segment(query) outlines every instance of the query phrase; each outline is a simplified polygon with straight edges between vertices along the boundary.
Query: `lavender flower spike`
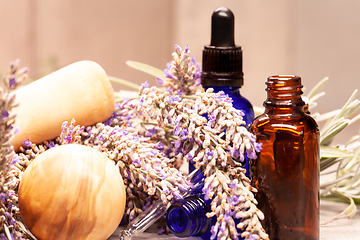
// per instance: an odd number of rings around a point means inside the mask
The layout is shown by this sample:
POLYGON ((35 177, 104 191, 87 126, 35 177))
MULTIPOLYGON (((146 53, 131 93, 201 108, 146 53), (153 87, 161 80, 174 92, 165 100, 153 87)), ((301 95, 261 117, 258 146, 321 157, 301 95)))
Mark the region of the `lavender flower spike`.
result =
POLYGON ((201 71, 200 67, 200 63, 195 63, 195 57, 190 57, 190 53, 189 46, 186 46, 183 51, 180 46, 176 45, 175 48, 175 52, 171 55, 173 55, 174 60, 169 63, 164 71, 165 80, 157 79, 158 83, 167 87, 171 87, 175 90, 181 90, 184 94, 189 95, 195 94, 197 88, 200 84, 201 71))
MULTIPOLYGON (((10 69, 8 74, 0 77, 3 83, 4 88, 0 88, 0 99, 1 103, 0 112, 0 146, 1 150, 0 159, 0 212, 2 213, 0 219, 1 224, 0 229, 0 239, 23 239, 27 237, 24 231, 16 222, 21 221, 20 217, 19 209, 17 205, 17 197, 16 192, 19 182, 19 176, 21 171, 18 167, 23 161, 21 157, 14 152, 13 147, 10 142, 11 136, 16 133, 19 129, 13 129, 13 120, 15 116, 11 114, 12 108, 17 105, 16 102, 16 97, 12 92, 21 82, 27 78, 28 69, 26 68, 19 69, 20 61, 17 60, 10 63, 10 69)), ((32 144, 29 140, 25 141, 25 145, 32 146, 32 144)))

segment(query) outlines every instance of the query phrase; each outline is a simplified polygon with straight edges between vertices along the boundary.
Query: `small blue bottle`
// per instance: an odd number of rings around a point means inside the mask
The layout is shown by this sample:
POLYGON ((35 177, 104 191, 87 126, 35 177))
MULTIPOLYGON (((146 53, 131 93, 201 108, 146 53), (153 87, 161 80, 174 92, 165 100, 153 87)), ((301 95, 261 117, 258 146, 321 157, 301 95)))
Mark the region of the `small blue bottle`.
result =
MULTIPOLYGON (((202 70, 201 83, 204 89, 213 88, 215 92, 223 91, 227 95, 232 98, 234 108, 241 110, 245 114, 243 117, 247 127, 249 127, 254 118, 254 112, 251 103, 244 97, 240 93, 240 88, 244 83, 242 67, 243 63, 242 58, 242 51, 241 46, 236 46, 234 39, 234 14, 227 8, 221 7, 212 12, 211 41, 210 45, 204 47, 202 62, 202 70)), ((189 172, 191 172, 195 169, 194 165, 190 162, 189 165, 189 172)), ((248 161, 246 160, 243 167, 247 170, 247 176, 248 174, 248 161)))
POLYGON ((210 239, 211 235, 211 226, 215 224, 216 220, 216 217, 208 218, 205 213, 210 212, 211 207, 210 206, 211 200, 204 201, 202 193, 202 189, 204 185, 203 176, 199 170, 197 174, 197 179, 193 179, 197 183, 195 188, 189 193, 189 196, 183 199, 173 202, 167 211, 166 218, 166 223, 171 233, 178 237, 182 238, 192 236, 198 236, 205 240, 210 239))
MULTIPOLYGON (((166 223, 171 233, 178 237, 183 238, 191 236, 197 236, 204 240, 209 240, 212 234, 211 231, 211 227, 216 224, 217 217, 215 216, 208 218, 206 215, 207 212, 211 212, 211 199, 205 201, 203 197, 202 191, 204 184, 204 179, 201 171, 193 171, 197 175, 191 180, 194 180, 196 184, 192 191, 189 192, 188 196, 183 199, 178 200, 172 203, 167 211, 166 218, 166 223)), ((240 219, 234 219, 236 226, 240 221, 240 219)), ((239 239, 242 239, 239 235, 239 239)))

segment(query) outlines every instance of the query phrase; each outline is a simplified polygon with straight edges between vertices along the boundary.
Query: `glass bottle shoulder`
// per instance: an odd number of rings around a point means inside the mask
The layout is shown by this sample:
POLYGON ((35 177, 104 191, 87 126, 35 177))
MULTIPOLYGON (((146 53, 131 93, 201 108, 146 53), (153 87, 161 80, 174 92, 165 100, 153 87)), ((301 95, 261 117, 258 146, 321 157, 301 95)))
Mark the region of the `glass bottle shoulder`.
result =
POLYGON ((303 112, 293 113, 280 114, 274 115, 267 112, 262 114, 255 118, 250 128, 251 132, 255 134, 261 132, 267 131, 272 132, 284 130, 282 131, 290 131, 295 133, 300 134, 304 133, 304 131, 318 133, 319 131, 318 126, 315 120, 309 115, 303 112))

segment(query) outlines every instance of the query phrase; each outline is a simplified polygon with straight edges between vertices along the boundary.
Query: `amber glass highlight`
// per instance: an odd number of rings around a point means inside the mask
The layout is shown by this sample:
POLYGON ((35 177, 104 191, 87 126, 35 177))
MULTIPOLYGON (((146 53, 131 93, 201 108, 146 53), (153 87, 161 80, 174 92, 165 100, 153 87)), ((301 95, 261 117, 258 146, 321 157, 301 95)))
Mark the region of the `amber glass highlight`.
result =
POLYGON ((301 99, 301 77, 280 75, 267 78, 267 98, 264 103, 265 112, 253 121, 250 130, 256 137, 258 142, 262 144, 262 149, 257 158, 250 163, 250 176, 252 180, 252 185, 258 189, 257 197, 259 209, 264 212, 265 218, 262 223, 271 240, 319 240, 319 131, 316 123, 304 110, 305 103, 301 99))

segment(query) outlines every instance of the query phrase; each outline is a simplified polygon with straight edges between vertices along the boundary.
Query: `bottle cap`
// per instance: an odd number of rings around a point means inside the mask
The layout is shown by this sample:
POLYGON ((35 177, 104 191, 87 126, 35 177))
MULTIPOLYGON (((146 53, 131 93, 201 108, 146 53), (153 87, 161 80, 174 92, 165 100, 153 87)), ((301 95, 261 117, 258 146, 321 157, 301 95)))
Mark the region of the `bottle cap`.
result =
POLYGON ((234 42, 234 15, 231 10, 224 7, 220 7, 213 12, 212 16, 211 37, 211 41, 210 45, 204 47, 203 53, 201 85, 207 87, 223 86, 240 87, 243 85, 242 58, 242 51, 240 46, 236 46, 234 42))

